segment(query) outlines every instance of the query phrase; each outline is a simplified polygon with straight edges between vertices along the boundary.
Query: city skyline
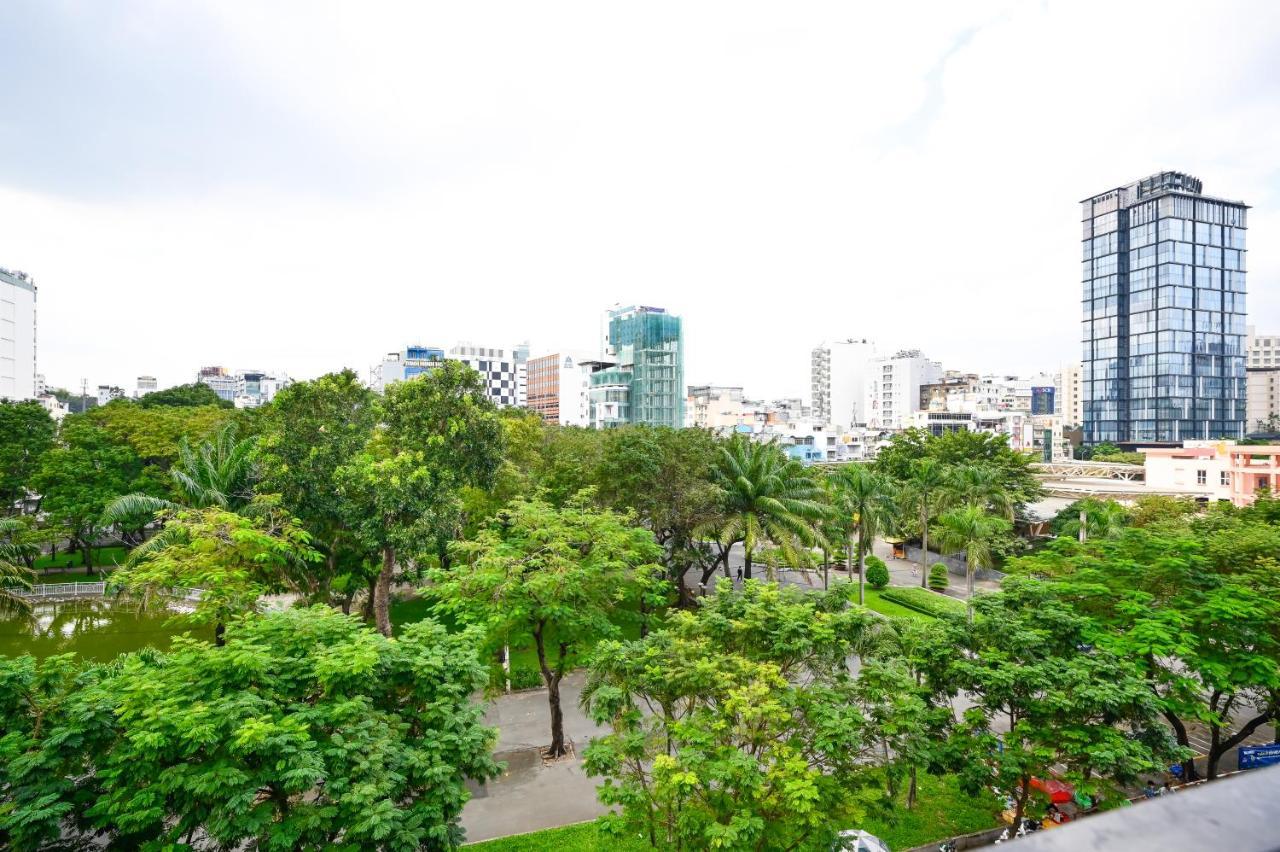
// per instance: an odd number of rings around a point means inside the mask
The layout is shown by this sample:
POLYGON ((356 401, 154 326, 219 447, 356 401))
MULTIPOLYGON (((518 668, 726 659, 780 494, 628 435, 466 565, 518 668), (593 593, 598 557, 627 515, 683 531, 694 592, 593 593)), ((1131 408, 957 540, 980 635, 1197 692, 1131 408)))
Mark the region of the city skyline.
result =
POLYGON ((40 370, 55 384, 131 384, 138 375, 156 375, 162 386, 188 381, 203 363, 280 366, 299 379, 351 366, 364 376, 379 354, 410 340, 531 342, 532 353, 591 348, 607 304, 662 304, 685 319, 687 384, 744 385, 762 399, 807 394, 812 346, 823 340, 870 337, 973 372, 1044 371, 1079 359, 1076 202, 1090 191, 1165 169, 1183 170, 1250 202, 1249 322, 1263 332, 1280 329, 1280 259, 1275 251, 1280 185, 1271 155, 1280 139, 1280 107, 1267 88, 1277 71, 1280 12, 1269 4, 1125 5, 995 3, 875 12, 838 8, 787 18, 763 6, 647 7, 643 15, 590 6, 378 12, 349 16, 281 7, 233 13, 208 3, 163 10, 142 3, 83 8, 17 3, 0 9, 0 23, 12 37, 0 65, 10 84, 0 94, 0 265, 29 272, 40 288, 40 370), (1112 80, 1144 75, 1152 51, 1198 58, 1162 66, 1161 85, 1140 99, 1100 98, 1088 69, 1106 67, 1112 80), (1097 131, 1121 120, 1135 130, 1117 138, 1097 131))

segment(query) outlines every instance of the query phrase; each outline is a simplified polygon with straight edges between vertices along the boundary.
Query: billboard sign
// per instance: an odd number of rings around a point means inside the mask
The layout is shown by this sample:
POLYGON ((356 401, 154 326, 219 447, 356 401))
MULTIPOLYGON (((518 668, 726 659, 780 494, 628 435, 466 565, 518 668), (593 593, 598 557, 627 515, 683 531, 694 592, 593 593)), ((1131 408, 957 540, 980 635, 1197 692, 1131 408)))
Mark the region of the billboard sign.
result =
POLYGON ((1280 763, 1280 742, 1275 744, 1252 747, 1239 747, 1238 752, 1238 768, 1242 770, 1258 768, 1280 763))

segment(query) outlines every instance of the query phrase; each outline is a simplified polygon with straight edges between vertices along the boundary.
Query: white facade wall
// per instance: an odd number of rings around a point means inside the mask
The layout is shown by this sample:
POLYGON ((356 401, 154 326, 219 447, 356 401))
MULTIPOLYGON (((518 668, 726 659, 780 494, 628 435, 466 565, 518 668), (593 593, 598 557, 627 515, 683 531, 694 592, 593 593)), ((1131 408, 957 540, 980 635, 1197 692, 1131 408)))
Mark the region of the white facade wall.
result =
POLYGON ((1185 441, 1182 450, 1167 450, 1145 454, 1144 465, 1146 487, 1156 491, 1179 491, 1213 500, 1230 500, 1232 496, 1230 473, 1230 455, 1225 452, 1218 452, 1219 446, 1230 446, 1235 442, 1202 441, 1185 441))
POLYGON ((836 427, 846 429, 866 422, 865 397, 865 383, 869 361, 876 355, 875 343, 865 339, 848 339, 822 343, 813 350, 811 357, 811 385, 813 416, 822 419, 836 427))
POLYGON ((1062 415, 1064 422, 1067 426, 1079 426, 1083 423, 1082 368, 1080 364, 1063 365, 1059 376, 1055 401, 1056 412, 1062 415))
POLYGON ((570 356, 565 356, 559 365, 558 395, 559 421, 561 425, 587 427, 591 425, 591 417, 589 391, 591 370, 570 356))
POLYGON ((920 410, 920 385, 938 381, 942 374, 941 363, 924 358, 918 351, 910 350, 891 356, 873 358, 868 362, 865 380, 864 406, 867 427, 889 429, 906 429, 912 424, 912 414, 920 410))
POLYGON ((34 282, 23 274, 0 269, 0 399, 25 400, 36 398, 36 288, 34 282))

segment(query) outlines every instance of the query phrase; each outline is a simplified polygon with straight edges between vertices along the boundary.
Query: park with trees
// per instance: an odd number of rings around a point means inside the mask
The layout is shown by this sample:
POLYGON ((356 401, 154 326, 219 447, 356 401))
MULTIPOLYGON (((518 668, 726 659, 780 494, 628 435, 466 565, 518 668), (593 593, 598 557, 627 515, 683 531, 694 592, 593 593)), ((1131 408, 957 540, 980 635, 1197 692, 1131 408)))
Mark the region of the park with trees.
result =
POLYGON ((1280 702, 1280 503, 1265 494, 1247 508, 1147 497, 1130 506, 1087 499, 1064 509, 1047 538, 1028 535, 1028 507, 1042 495, 1029 458, 995 435, 907 431, 894 436, 871 463, 805 467, 778 446, 698 430, 632 426, 600 431, 548 425, 529 411, 495 408, 469 367, 448 363, 377 395, 348 370, 289 386, 262 409, 232 410, 194 386, 109 403, 54 423, 38 404, 0 404, 0 619, 29 619, 33 583, 96 578, 123 607, 167 607, 175 590, 192 590, 171 616, 185 635, 97 662, 73 653, 0 655, 0 847, 27 850, 76 841, 124 848, 453 849, 465 840, 459 819, 473 787, 499 777, 495 731, 482 721, 487 697, 531 686, 546 691, 545 761, 581 760, 609 812, 595 825, 527 837, 518 848, 830 849, 842 830, 871 826, 899 848, 996 825, 1007 805, 1014 819, 1044 814, 1043 781, 1057 778, 1091 801, 1118 805, 1136 785, 1176 764, 1186 779, 1223 775, 1226 754, 1275 721, 1280 702), (583 677, 581 709, 604 731, 577 754, 564 728, 564 680, 583 677), (914 575, 897 586, 874 546, 885 537, 922 545, 914 575), (1006 577, 998 589, 978 590, 978 573, 997 567, 1006 577), (1191 730, 1207 731, 1209 752, 1196 757, 1191 730))

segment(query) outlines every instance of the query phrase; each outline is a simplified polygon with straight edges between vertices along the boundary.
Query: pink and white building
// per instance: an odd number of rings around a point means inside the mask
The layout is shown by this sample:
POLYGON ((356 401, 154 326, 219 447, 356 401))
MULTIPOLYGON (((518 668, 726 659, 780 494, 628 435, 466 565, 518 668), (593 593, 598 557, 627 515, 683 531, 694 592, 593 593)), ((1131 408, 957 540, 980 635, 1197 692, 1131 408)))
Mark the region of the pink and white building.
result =
POLYGON ((1229 500, 1236 506, 1251 505, 1259 491, 1267 490, 1274 494, 1280 494, 1280 445, 1240 445, 1230 441, 1205 441, 1186 441, 1182 447, 1143 448, 1146 487, 1154 491, 1181 491, 1191 496, 1212 500, 1229 500))

